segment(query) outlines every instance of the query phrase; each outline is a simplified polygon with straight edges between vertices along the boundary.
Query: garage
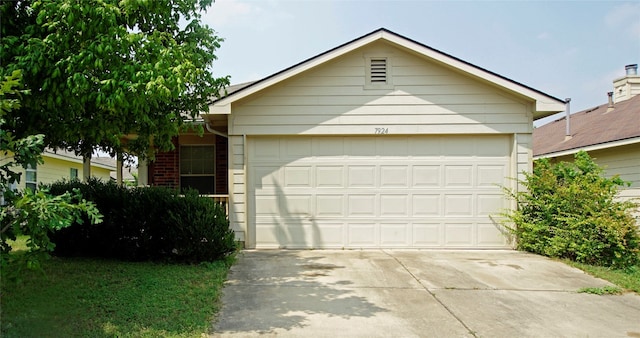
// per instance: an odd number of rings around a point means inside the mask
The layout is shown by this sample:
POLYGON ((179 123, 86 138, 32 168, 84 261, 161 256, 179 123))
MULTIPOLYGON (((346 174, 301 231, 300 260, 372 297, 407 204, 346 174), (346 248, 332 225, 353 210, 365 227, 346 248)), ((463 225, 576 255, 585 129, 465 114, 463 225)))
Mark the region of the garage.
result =
POLYGON ((532 141, 533 121, 563 110, 564 101, 385 29, 380 29, 259 80, 230 87, 227 96, 214 101, 203 118, 209 129, 214 128, 228 141, 227 153, 219 147, 215 149, 227 162, 229 223, 237 238, 246 248, 337 249, 391 248, 482 249, 511 248, 511 244, 493 219, 514 204, 503 195, 502 186, 520 189, 514 179, 522 179, 532 168, 532 141))
POLYGON ((509 245, 489 216, 495 215, 508 206, 499 186, 509 184, 512 136, 506 135, 428 135, 400 136, 380 135, 376 136, 270 136, 248 137, 248 189, 249 225, 255 232, 255 248, 504 248, 509 245))

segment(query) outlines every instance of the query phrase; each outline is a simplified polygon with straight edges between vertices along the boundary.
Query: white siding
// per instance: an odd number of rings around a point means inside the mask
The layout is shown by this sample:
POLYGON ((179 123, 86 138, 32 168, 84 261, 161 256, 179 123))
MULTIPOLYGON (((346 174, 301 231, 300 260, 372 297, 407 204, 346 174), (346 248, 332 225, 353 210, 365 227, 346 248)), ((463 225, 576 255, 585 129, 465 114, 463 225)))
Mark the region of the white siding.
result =
POLYGON ((245 240, 247 247, 254 247, 256 239, 252 224, 247 224, 249 210, 247 204, 247 156, 252 154, 245 153, 245 134, 249 137, 273 135, 310 135, 370 136, 380 133, 391 135, 474 135, 499 134, 510 138, 509 178, 531 169, 531 139, 534 102, 480 79, 467 76, 451 68, 385 42, 376 42, 346 54, 231 103, 231 114, 228 119, 229 143, 229 156, 230 218, 233 229, 245 240), (379 88, 366 83, 366 58, 381 55, 388 58, 389 83, 379 88))
POLYGON ((246 231, 246 208, 245 165, 244 138, 241 136, 230 136, 228 140, 229 172, 228 171, 229 185, 229 197, 230 201, 229 212, 230 227, 235 231, 237 240, 246 242, 247 246, 251 245, 251 239, 245 237, 246 231))
POLYGON ((531 120, 531 105, 494 87, 470 78, 414 55, 380 42, 357 50, 286 81, 255 95, 232 104, 233 117, 230 121, 230 134, 241 135, 308 134, 312 135, 337 134, 372 135, 377 127, 388 128, 389 134, 488 133, 530 133, 532 129, 531 120), (393 89, 365 89, 365 55, 377 54, 392 55, 389 71, 393 76, 393 89))

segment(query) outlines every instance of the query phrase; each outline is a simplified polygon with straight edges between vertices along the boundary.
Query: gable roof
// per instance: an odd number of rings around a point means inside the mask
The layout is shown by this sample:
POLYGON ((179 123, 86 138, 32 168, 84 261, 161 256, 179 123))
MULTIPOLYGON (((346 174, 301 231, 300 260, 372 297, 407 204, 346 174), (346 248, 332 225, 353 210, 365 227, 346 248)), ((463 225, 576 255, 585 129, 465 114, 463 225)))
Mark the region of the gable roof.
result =
POLYGON ((533 143, 534 157, 553 157, 566 155, 574 153, 582 149, 587 150, 593 150, 634 143, 640 143, 640 95, 636 95, 630 99, 616 103, 611 111, 606 103, 591 109, 581 111, 570 116, 570 130, 571 138, 565 140, 566 126, 566 116, 555 121, 534 129, 533 134, 533 143))
POLYGON ((212 102, 209 107, 209 114, 231 114, 231 103, 253 94, 264 89, 345 54, 376 41, 383 40, 412 51, 423 56, 476 78, 493 84, 515 93, 531 99, 535 101, 535 110, 534 119, 538 119, 564 110, 564 101, 535 89, 455 57, 383 28, 377 30, 353 40, 257 81, 238 85, 232 90, 228 90, 228 95, 212 102))

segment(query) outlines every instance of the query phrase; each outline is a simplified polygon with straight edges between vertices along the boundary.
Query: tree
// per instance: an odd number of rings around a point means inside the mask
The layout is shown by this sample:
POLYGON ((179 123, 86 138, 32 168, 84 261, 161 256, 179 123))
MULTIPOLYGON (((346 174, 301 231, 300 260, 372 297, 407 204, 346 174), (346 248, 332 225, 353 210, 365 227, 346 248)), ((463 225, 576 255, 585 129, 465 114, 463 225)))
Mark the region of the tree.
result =
POLYGON ((100 223, 102 217, 93 203, 85 201, 78 191, 68 192, 59 196, 52 196, 45 190, 39 190, 33 191, 29 189, 22 192, 14 192, 9 189, 11 184, 20 180, 20 174, 14 171, 17 166, 27 167, 42 162, 41 154, 43 149, 43 135, 30 135, 23 138, 17 138, 9 131, 4 128, 6 120, 5 116, 12 111, 20 108, 20 99, 27 91, 18 89, 20 85, 20 71, 15 71, 9 76, 0 80, 0 153, 2 157, 2 165, 0 165, 0 193, 3 201, 0 211, 0 270, 3 274, 10 273, 17 273, 17 271, 5 271, 9 260, 8 253, 12 250, 8 240, 15 240, 17 235, 28 235, 27 244, 29 251, 26 255, 18 257, 24 260, 28 268, 38 268, 42 260, 54 249, 54 245, 49 238, 49 232, 58 230, 69 226, 75 222, 82 222, 82 215, 86 213, 93 224, 100 223))
POLYGON ((212 0, 61 0, 55 1, 33 0, 4 1, 0 8, 2 22, 0 59, 2 63, 1 76, 17 70, 23 70, 24 82, 32 93, 22 101, 22 107, 8 113, 5 127, 18 136, 44 134, 44 144, 48 147, 69 149, 88 158, 96 147, 113 155, 126 150, 144 157, 152 144, 158 150, 172 149, 171 137, 177 135, 186 118, 195 119, 201 111, 207 110, 211 98, 219 94, 229 82, 229 77, 215 78, 211 72, 211 66, 216 57, 214 53, 222 41, 212 29, 201 23, 201 12, 211 5, 212 0))

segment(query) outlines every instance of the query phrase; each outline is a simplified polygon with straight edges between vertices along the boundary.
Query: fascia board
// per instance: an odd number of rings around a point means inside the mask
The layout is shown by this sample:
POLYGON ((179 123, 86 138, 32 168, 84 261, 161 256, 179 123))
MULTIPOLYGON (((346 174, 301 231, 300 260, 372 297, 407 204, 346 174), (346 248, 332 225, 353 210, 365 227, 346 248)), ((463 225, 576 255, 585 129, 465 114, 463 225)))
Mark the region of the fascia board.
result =
POLYGON ((533 159, 548 158, 552 158, 565 156, 574 154, 582 150, 587 151, 587 152, 628 145, 638 143, 640 143, 640 137, 635 137, 627 139, 614 141, 592 145, 584 147, 575 148, 561 151, 534 156, 533 159))

